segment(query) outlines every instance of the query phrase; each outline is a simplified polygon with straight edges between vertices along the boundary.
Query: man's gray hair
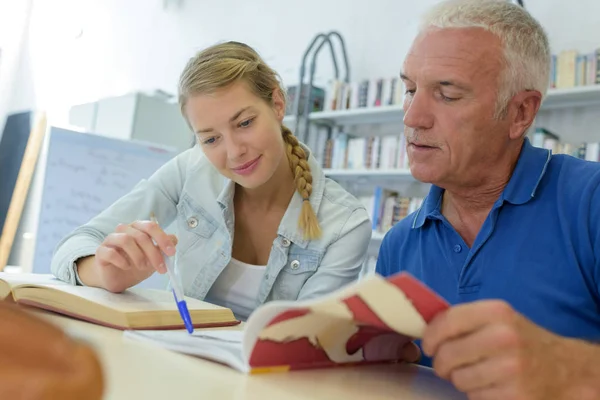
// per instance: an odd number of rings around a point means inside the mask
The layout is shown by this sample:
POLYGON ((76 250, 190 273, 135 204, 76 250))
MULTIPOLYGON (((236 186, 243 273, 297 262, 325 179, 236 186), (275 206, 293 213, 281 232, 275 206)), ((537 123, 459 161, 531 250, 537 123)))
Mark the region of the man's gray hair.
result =
POLYGON ((537 90, 545 97, 549 83, 551 53, 547 36, 541 25, 525 10, 520 6, 505 0, 446 0, 434 6, 423 18, 419 30, 422 32, 432 27, 441 28, 470 28, 477 27, 482 28, 494 34, 500 39, 504 49, 504 55, 505 67, 500 76, 499 89, 497 100, 496 117, 501 118, 505 113, 508 102, 516 93, 525 90, 537 90))

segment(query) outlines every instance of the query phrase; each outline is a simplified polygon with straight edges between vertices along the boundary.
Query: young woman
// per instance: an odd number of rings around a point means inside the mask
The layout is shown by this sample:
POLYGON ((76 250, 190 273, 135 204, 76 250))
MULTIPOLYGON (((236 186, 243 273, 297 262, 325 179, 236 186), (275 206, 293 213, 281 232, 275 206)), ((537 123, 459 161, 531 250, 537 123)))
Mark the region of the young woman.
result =
POLYGON ((231 308, 238 317, 244 319, 258 306, 266 301, 280 299, 305 299, 326 294, 356 279, 363 263, 371 234, 369 217, 363 205, 340 186, 325 176, 314 156, 282 123, 286 107, 286 99, 278 76, 251 47, 237 42, 228 42, 205 49, 189 61, 180 78, 179 93, 181 111, 196 135, 197 145, 177 156, 102 213, 61 241, 53 258, 52 271, 59 279, 118 292, 137 284, 155 272, 166 273, 161 251, 176 258, 182 277, 186 295, 231 308), (169 225, 176 220, 177 237, 167 235, 161 228, 169 225), (149 221, 153 213, 161 226, 149 221))

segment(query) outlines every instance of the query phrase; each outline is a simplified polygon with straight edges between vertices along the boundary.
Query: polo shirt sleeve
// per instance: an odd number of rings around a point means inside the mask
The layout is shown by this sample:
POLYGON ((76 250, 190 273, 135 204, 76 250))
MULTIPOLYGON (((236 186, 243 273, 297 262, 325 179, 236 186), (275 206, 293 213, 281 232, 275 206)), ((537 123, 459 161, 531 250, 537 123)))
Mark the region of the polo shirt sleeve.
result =
POLYGON ((376 265, 376 273, 383 276, 383 277, 387 277, 393 274, 391 266, 392 262, 390 251, 392 246, 394 230, 392 229, 387 233, 382 241, 378 254, 376 265))
POLYGON ((598 296, 600 297, 600 182, 596 187, 591 199, 589 219, 591 236, 593 243, 593 248, 595 264, 593 274, 598 296))

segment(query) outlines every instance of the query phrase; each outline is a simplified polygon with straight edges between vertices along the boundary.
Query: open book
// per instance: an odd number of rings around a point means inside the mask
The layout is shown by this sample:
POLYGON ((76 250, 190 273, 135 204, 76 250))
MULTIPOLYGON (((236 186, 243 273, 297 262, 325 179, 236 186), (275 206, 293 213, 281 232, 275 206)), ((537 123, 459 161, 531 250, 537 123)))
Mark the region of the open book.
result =
POLYGON ((129 331, 124 334, 127 339, 143 341, 175 351, 197 356, 225 364, 242 372, 249 373, 330 367, 338 365, 376 363, 401 361, 401 349, 407 342, 421 337, 427 323, 438 313, 448 308, 448 303, 423 284, 407 273, 401 273, 386 279, 374 274, 322 298, 303 301, 273 301, 258 308, 249 318, 242 331, 226 330, 198 331, 191 335, 183 331, 129 331))
MULTIPOLYGON (((171 292, 162 290, 131 288, 122 293, 115 294, 99 288, 75 286, 65 283, 47 274, 17 274, 0 272, 0 299, 11 299, 17 303, 49 310, 98 324, 120 329, 184 329, 184 325, 171 292)), ((194 326, 198 328, 228 326, 239 324, 230 309, 186 297, 186 300, 194 326)))

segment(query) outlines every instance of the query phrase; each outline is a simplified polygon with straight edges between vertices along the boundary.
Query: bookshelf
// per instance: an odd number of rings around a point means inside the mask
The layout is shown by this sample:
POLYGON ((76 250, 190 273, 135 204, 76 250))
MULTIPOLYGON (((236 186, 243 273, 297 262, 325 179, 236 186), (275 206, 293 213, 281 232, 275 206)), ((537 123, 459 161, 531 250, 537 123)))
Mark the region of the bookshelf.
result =
POLYGON ((564 89, 550 89, 540 111, 552 110, 577 107, 600 105, 600 84, 583 86, 564 89))
POLYGON ((387 180, 392 179, 400 181, 405 181, 416 182, 409 169, 324 169, 325 175, 333 179, 346 179, 344 180, 353 179, 366 178, 383 179, 387 180))
MULTIPOLYGON (((402 123, 404 112, 401 104, 397 105, 360 108, 343 110, 327 111, 320 111, 309 114, 309 119, 312 123, 335 126, 342 125, 356 125, 377 124, 402 123)), ((582 86, 564 89, 550 89, 540 111, 544 111, 577 107, 586 106, 600 105, 600 84, 594 85, 582 86)), ((295 122, 295 116, 289 115, 284 118, 284 123, 291 127, 295 122)))
MULTIPOLYGON (((402 105, 393 105, 389 106, 385 106, 329 111, 320 111, 309 114, 309 120, 313 123, 325 125, 349 125, 372 124, 401 123, 403 119, 403 110, 402 105)), ((283 123, 291 125, 295 122, 295 116, 286 116, 283 123)))
MULTIPOLYGON (((352 192, 356 189, 364 191, 374 185, 380 185, 397 188, 400 192, 408 190, 420 197, 425 197, 430 185, 417 181, 411 174, 409 169, 336 169, 324 169, 325 175, 341 183, 352 192)), ((404 115, 401 103, 388 106, 356 108, 352 109, 314 112, 310 114, 308 120, 312 124, 334 128, 341 127, 395 124, 401 129, 404 115)), ((581 107, 600 106, 600 84, 581 86, 565 89, 549 89, 539 113, 558 110, 566 110, 581 107)), ((369 255, 376 259, 380 246, 385 234, 373 229, 369 251, 369 255)), ((286 116, 283 122, 293 129, 295 125, 295 116, 286 116)))

